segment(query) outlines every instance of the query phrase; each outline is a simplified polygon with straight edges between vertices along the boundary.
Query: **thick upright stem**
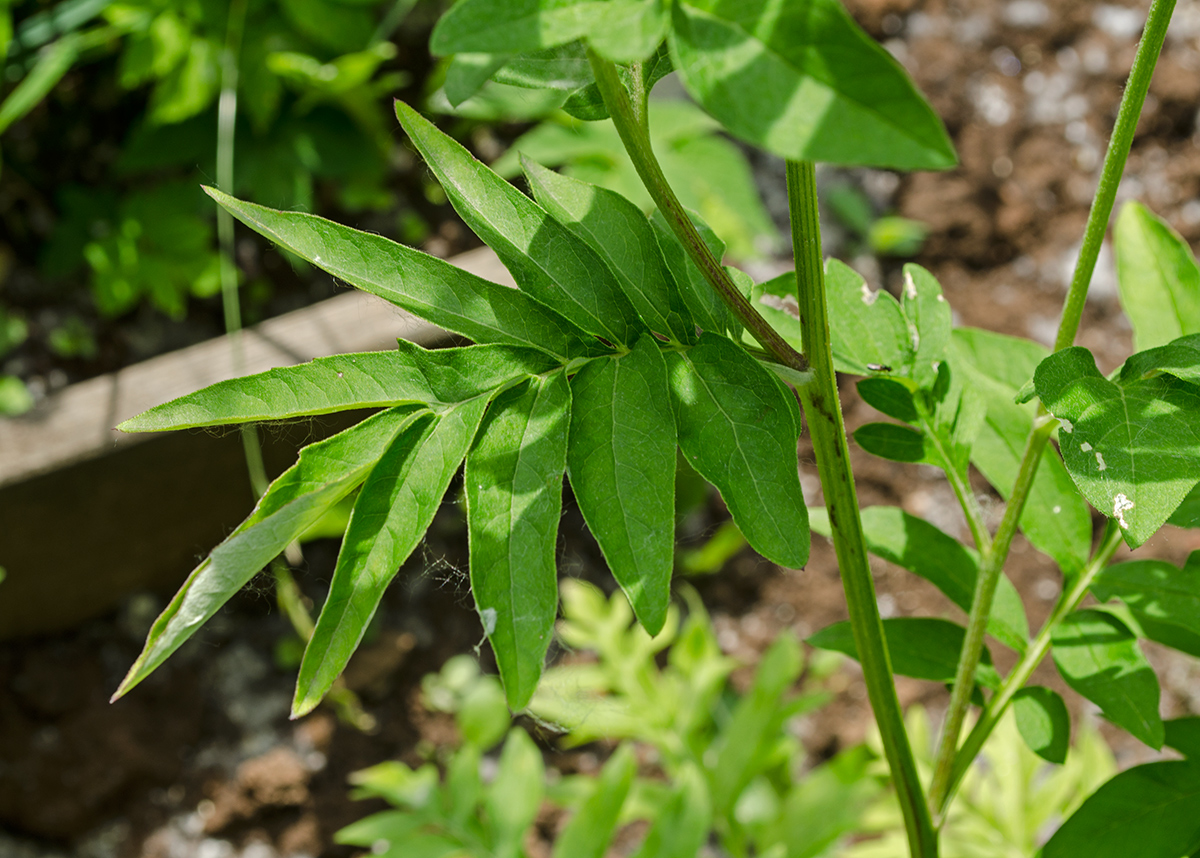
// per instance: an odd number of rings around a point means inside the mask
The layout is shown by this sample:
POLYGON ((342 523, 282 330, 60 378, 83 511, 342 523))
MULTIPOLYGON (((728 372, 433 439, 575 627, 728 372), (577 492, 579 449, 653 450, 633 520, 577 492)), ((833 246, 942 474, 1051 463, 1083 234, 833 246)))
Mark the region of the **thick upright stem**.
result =
POLYGON ((803 338, 812 374, 812 382, 799 388, 819 471, 859 659, 905 821, 912 857, 936 858, 938 839, 929 815, 895 689, 892 669, 867 558, 867 551, 849 459, 849 451, 833 367, 821 249, 814 167, 811 162, 787 163, 787 185, 803 338))
POLYGON ((787 343, 752 306, 705 244, 666 179, 652 150, 648 134, 621 80, 615 65, 589 51, 589 58, 598 87, 624 145, 646 189, 691 258, 725 303, 776 362, 801 373, 808 368, 806 360, 787 343))
POLYGON ((1120 181, 1155 66, 1160 53, 1176 0, 1153 0, 1131 70, 1102 168, 1100 181, 1089 214, 1082 245, 1069 290, 1054 347, 1055 352, 1072 345, 1078 330, 1090 282, 1111 214, 1120 181))

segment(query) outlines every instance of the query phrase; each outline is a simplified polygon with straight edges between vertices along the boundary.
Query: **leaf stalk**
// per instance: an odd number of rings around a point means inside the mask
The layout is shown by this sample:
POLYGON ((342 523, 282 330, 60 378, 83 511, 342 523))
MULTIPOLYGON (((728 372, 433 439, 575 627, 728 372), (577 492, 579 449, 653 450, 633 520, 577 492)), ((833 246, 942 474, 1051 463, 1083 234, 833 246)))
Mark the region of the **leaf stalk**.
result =
POLYGON ((791 369, 802 372, 808 369, 808 361, 788 344, 752 306, 705 244, 667 181, 653 152, 645 124, 621 80, 615 64, 589 50, 588 55, 596 82, 624 146, 648 192, 691 258, 728 307, 775 361, 791 369))

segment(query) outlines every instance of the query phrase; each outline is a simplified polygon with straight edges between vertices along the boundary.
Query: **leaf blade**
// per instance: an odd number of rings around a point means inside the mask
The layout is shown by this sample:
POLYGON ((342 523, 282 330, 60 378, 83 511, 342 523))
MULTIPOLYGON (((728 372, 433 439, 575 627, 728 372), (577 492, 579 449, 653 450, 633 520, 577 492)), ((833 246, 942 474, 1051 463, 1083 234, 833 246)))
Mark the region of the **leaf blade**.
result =
POLYGON ((673 559, 674 491, 676 432, 670 405, 665 362, 653 337, 647 333, 627 355, 593 361, 571 379, 572 405, 567 472, 584 518, 597 540, 614 576, 627 594, 638 619, 650 634, 657 634, 665 623, 673 559))
POLYGON ((488 401, 483 395, 450 408, 400 434, 371 470, 352 512, 327 597, 302 659, 293 706, 293 717, 299 717, 315 708, 340 674, 359 644, 388 584, 425 533, 478 428, 488 401))
POLYGON ((535 379, 523 390, 515 390, 497 399, 481 428, 478 441, 467 455, 464 482, 466 488, 471 587, 476 606, 492 646, 510 707, 516 711, 526 707, 537 685, 551 638, 558 600, 555 556, 557 527, 562 505, 562 476, 565 470, 570 409, 570 389, 564 372, 545 379, 535 379))

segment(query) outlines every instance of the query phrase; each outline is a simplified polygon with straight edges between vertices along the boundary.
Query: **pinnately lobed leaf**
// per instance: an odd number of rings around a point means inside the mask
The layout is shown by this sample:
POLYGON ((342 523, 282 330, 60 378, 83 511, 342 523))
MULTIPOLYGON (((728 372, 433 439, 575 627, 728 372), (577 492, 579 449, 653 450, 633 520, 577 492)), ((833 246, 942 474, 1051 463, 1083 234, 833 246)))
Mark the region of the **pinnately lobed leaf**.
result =
POLYGON ((495 655, 510 707, 518 711, 528 704, 540 678, 557 611, 556 537, 562 502, 562 477, 565 469, 570 418, 570 390, 565 373, 558 372, 502 394, 492 405, 474 447, 467 455, 464 477, 467 505, 471 587, 475 603, 495 655))
POLYGON ((639 621, 651 635, 659 633, 666 619, 674 548, 674 488, 676 449, 676 429, 670 403, 665 362, 655 339, 647 332, 628 354, 595 360, 581 369, 571 380, 572 405, 567 463, 571 486, 588 527, 594 535, 614 575, 626 593, 639 621))
POLYGON ((560 357, 584 356, 602 351, 592 337, 560 314, 526 294, 472 275, 436 258, 375 235, 355 230, 312 215, 278 211, 236 199, 211 188, 204 191, 247 226, 352 286, 377 295, 423 319, 479 343, 505 343, 537 348, 560 357))
POLYGON ((692 96, 735 135, 788 159, 906 169, 947 169, 958 162, 943 124, 895 60, 857 26, 837 0, 811 0, 801 3, 780 3, 769 0, 678 0, 673 7, 673 28, 669 42, 682 81, 692 96))
POLYGON ((259 571, 327 511, 362 482, 395 439, 407 427, 422 420, 428 412, 407 406, 386 410, 330 438, 302 449, 298 462, 273 481, 249 517, 197 567, 152 627, 143 650, 114 695, 115 699, 125 694, 153 671, 259 571))
POLYGON ((345 667, 364 634, 386 588, 428 528, 452 477, 457 471, 475 435, 488 402, 488 396, 480 396, 457 405, 416 424, 398 435, 370 472, 356 501, 337 561, 330 590, 304 654, 293 705, 293 717, 301 717, 317 705, 345 667))

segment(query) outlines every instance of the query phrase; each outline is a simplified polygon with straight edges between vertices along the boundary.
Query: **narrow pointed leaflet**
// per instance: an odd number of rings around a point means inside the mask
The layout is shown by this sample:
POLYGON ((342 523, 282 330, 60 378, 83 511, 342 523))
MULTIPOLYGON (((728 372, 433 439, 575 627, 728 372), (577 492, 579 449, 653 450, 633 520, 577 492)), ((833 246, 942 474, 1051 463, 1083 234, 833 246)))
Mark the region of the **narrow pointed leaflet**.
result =
POLYGON ((556 537, 562 502, 562 477, 565 469, 570 412, 570 390, 565 373, 559 372, 502 394, 493 404, 481 428, 479 439, 467 456, 464 477, 466 494, 472 594, 495 656, 510 707, 517 711, 527 706, 540 678, 557 611, 556 537))
POLYGON ((244 224, 334 276, 362 290, 375 294, 427 321, 479 343, 496 342, 535 347, 564 358, 592 353, 596 348, 590 336, 555 311, 519 291, 477 277, 436 258, 370 233, 361 232, 309 214, 279 211, 244 202, 207 187, 206 192, 244 224))
POLYGON ((480 424, 488 399, 481 396, 451 408, 409 428, 395 439, 369 474, 356 503, 339 554, 329 593, 301 663, 293 709, 293 718, 313 710, 338 677, 360 642, 386 588, 426 531, 480 424))
POLYGON ((557 311, 583 329, 610 342, 631 345, 644 327, 610 270, 587 244, 556 221, 542 208, 472 156, 464 147, 442 132, 409 106, 397 101, 396 110, 399 121, 439 181, 453 205, 466 224, 497 253, 524 292, 557 311))
POLYGON ((396 408, 382 412, 330 438, 302 449, 298 462, 273 481, 250 516, 197 567, 151 628, 144 648, 115 693, 114 699, 128 692, 176 650, 235 593, 329 509, 363 481, 400 431, 428 413, 410 408, 396 408))
POLYGON ((287 419, 350 409, 415 404, 439 405, 464 401, 553 368, 559 362, 545 352, 520 347, 488 345, 429 350, 401 339, 396 351, 338 355, 221 382, 153 408, 121 424, 118 428, 127 432, 155 431, 246 422, 287 419))
POLYGON ((801 421, 795 398, 772 375, 740 347, 724 337, 706 332, 694 348, 669 355, 670 386, 680 446, 691 465, 718 488, 735 522, 755 550, 772 561, 791 568, 801 568, 808 560, 810 537, 807 516, 799 481, 796 447, 801 421))
POLYGON ((615 577, 628 596, 638 620, 650 634, 658 634, 666 620, 674 547, 674 494, 676 431, 670 404, 665 363, 654 336, 645 333, 630 353, 593 361, 580 370, 571 381, 572 402, 567 471, 581 511, 615 577))
POLYGON ((558 220, 592 247, 611 268, 632 303, 650 329, 679 343, 690 343, 695 341, 695 323, 683 300, 682 294, 663 257, 653 228, 640 209, 624 197, 612 191, 553 172, 523 157, 522 164, 528 182, 538 202, 558 220))

